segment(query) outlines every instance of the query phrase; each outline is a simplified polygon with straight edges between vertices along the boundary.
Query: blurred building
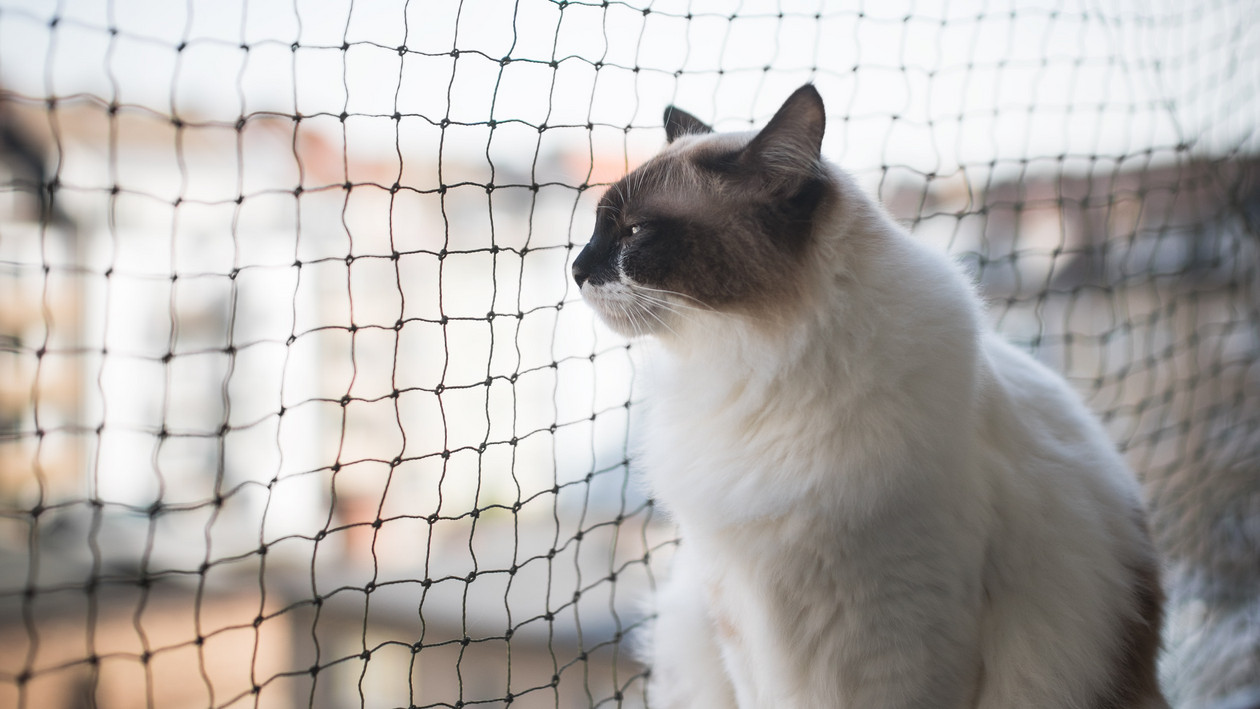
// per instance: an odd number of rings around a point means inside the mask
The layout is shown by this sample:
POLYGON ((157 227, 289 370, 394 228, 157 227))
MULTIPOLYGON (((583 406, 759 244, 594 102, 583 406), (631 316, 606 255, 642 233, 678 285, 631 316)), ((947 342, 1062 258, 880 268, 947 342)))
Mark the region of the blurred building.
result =
POLYGON ((648 576, 642 545, 666 543, 641 495, 624 484, 631 361, 624 345, 594 329, 580 307, 563 309, 575 201, 584 195, 563 184, 561 155, 514 175, 459 158, 390 160, 359 159, 336 130, 264 114, 230 124, 107 106, 95 99, 68 100, 51 107, 7 97, 4 125, 0 259, 0 663, 0 705, 200 707, 259 702, 259 706, 378 706, 519 696, 517 706, 581 706, 591 691, 607 697, 642 678, 622 646, 642 616, 639 604, 648 576))
MULTIPOLYGON (((0 240, 0 500, 36 499, 41 485, 55 498, 66 498, 82 491, 82 471, 85 449, 73 436, 81 423, 79 415, 84 384, 81 371, 73 365, 72 355, 54 350, 71 350, 80 343, 81 302, 73 288, 51 288, 41 264, 45 261, 64 263, 71 260, 79 244, 75 223, 49 199, 45 146, 0 103, 0 180, 10 188, 0 192, 0 213, 7 214, 0 240), (21 435, 37 430, 45 432, 43 436, 21 435)), ((12 528, 3 528, 0 534, 12 534, 12 528)))

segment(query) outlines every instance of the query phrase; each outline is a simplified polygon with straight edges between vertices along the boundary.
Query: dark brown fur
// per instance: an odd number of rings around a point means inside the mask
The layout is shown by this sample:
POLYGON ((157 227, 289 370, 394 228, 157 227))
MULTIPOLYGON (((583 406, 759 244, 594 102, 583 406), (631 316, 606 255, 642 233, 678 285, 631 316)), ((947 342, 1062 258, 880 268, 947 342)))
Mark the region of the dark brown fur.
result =
MULTIPOLYGON (((625 275, 644 285, 680 292, 713 307, 735 305, 753 298, 777 295, 781 281, 790 280, 809 237, 813 204, 807 203, 793 215, 780 202, 743 187, 739 174, 721 175, 697 168, 691 155, 668 155, 661 159, 676 165, 650 163, 627 179, 639 183, 632 193, 624 181, 604 196, 607 211, 621 211, 624 220, 643 224, 642 239, 624 239, 619 246, 626 250, 625 275), (686 179, 676 179, 669 185, 666 175, 684 173, 686 179)), ((625 227, 614 222, 612 228, 625 227)))
MULTIPOLYGON (((1157 672, 1157 657, 1160 651, 1164 596, 1161 586, 1158 566, 1152 549, 1150 555, 1130 565, 1136 615, 1125 619, 1121 634, 1122 642, 1111 676, 1112 683, 1107 692, 1098 702, 1097 709, 1154 709, 1167 706, 1160 689, 1157 672)), ((1141 510, 1134 510, 1134 521, 1149 539, 1144 514, 1141 510)))

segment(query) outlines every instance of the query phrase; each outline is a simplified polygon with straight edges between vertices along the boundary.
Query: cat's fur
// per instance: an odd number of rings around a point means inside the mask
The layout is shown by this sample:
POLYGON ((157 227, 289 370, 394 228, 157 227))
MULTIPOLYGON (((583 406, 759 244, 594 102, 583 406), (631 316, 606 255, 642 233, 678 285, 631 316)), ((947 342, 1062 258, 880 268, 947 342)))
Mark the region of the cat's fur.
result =
POLYGON ((1166 707, 1155 679, 1162 597, 1136 484, 1099 424, 1061 379, 985 327, 978 299, 947 257, 920 247, 847 177, 819 157, 825 119, 821 97, 807 85, 791 96, 763 131, 717 135, 697 119, 674 108, 666 113, 668 147, 610 189, 599 204, 594 235, 573 266, 582 295, 612 328, 629 335, 652 334, 662 343, 641 436, 641 466, 655 495, 677 521, 682 541, 668 584, 659 592, 649 702, 659 709, 721 707, 821 708, 1152 709, 1166 707))

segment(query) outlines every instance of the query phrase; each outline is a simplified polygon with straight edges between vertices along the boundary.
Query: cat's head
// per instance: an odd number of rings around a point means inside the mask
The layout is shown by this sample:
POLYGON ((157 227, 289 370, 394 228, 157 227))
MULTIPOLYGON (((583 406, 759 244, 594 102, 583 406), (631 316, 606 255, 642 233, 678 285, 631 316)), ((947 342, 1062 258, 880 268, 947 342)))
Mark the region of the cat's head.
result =
POLYGON ((819 153, 826 120, 822 99, 812 85, 805 85, 790 96, 763 130, 754 133, 718 134, 694 116, 671 106, 664 114, 668 144, 662 152, 609 188, 598 204, 593 236, 573 264, 573 274, 583 296, 611 328, 626 335, 674 333, 689 318, 702 318, 714 314, 747 314, 773 312, 800 295, 800 278, 811 257, 815 217, 834 187, 819 153))

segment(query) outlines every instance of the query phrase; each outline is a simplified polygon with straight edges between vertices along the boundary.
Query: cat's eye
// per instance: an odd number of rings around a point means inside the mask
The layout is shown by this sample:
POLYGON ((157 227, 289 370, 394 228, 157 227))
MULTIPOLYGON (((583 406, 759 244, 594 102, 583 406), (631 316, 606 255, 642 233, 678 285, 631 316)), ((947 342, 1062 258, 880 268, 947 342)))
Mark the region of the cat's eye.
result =
POLYGON ((629 227, 629 234, 633 236, 639 234, 642 229, 642 224, 634 224, 629 227))

